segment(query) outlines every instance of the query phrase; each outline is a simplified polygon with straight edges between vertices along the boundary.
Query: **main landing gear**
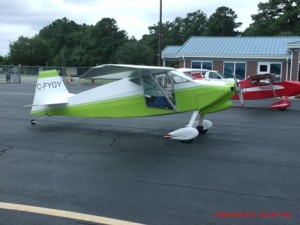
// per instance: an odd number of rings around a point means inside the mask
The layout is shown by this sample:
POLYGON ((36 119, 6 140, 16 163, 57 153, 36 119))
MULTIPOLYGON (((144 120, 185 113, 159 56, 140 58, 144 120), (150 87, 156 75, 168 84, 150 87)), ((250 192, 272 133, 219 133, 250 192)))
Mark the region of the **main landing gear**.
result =
POLYGON ((177 140, 179 140, 184 143, 190 143, 200 134, 198 133, 205 134, 208 130, 208 129, 212 127, 212 122, 208 120, 204 120, 204 115, 199 114, 199 112, 198 111, 194 111, 191 118, 189 123, 186 127, 178 129, 172 132, 165 135, 163 136, 166 138, 177 140), (198 120, 197 119, 198 115, 200 115, 198 120))

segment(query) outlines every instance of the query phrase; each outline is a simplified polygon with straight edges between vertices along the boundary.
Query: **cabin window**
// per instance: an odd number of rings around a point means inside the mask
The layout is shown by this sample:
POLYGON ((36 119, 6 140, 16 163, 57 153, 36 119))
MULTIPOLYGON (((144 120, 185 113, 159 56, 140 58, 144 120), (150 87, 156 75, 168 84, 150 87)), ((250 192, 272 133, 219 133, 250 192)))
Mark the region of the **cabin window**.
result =
POLYGON ((192 61, 192 68, 195 69, 203 69, 212 70, 212 62, 208 61, 192 61))
POLYGON ((209 74, 209 78, 214 79, 222 79, 222 78, 218 73, 214 72, 210 72, 209 74))
POLYGON ((173 83, 167 74, 161 73, 163 74, 159 74, 142 77, 142 80, 145 98, 147 107, 151 107, 155 108, 164 109, 175 110, 176 108, 175 98, 174 91, 174 85, 173 83))

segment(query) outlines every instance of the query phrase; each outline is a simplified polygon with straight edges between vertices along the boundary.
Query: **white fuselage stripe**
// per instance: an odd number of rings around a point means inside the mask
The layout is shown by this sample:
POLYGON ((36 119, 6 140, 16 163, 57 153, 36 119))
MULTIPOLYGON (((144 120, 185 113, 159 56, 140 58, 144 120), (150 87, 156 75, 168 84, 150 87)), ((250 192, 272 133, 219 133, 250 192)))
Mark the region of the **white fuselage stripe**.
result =
POLYGON ((266 85, 264 86, 253 87, 247 88, 242 88, 243 92, 250 92, 265 91, 270 91, 275 90, 273 91, 284 89, 284 87, 279 85, 266 85))

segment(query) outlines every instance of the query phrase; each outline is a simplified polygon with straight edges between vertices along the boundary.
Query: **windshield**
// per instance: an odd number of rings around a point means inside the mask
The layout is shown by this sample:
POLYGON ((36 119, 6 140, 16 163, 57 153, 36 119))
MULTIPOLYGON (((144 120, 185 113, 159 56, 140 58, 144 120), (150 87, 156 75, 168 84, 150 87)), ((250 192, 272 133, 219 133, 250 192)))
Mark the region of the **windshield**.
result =
POLYGON ((179 71, 175 70, 172 71, 168 72, 168 76, 171 78, 174 83, 180 83, 191 82, 189 81, 194 80, 183 73, 179 71))

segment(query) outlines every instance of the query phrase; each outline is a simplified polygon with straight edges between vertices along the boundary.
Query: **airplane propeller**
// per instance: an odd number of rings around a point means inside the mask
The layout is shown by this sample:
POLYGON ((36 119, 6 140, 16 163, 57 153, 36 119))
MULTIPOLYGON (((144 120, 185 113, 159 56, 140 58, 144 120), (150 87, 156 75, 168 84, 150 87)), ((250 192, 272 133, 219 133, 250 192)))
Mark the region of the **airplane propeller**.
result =
POLYGON ((278 97, 277 96, 273 86, 274 82, 273 76, 269 78, 271 86, 271 87, 274 97, 278 97))
POLYGON ((244 106, 243 92, 241 86, 240 88, 240 84, 239 84, 235 75, 234 73, 233 76, 235 83, 235 89, 237 94, 238 94, 241 105, 242 106, 244 106))

